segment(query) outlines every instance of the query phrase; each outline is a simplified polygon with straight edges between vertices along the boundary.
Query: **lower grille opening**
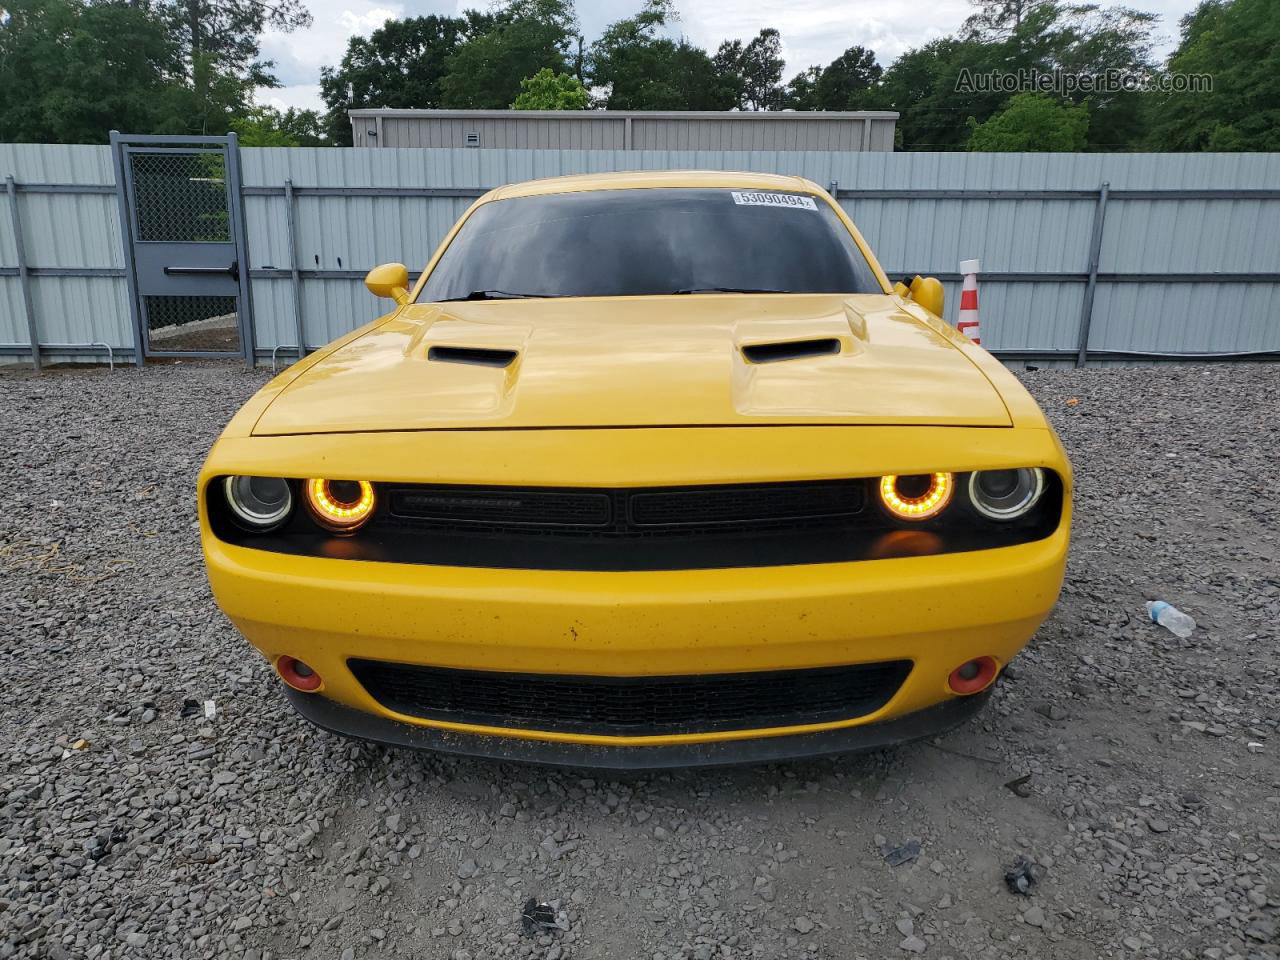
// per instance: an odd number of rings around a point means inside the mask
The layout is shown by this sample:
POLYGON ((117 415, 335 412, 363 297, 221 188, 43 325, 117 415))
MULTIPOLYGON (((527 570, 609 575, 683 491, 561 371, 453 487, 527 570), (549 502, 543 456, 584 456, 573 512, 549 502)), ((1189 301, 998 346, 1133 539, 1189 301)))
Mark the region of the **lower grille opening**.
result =
POLYGON ((489 672, 449 669, 352 658, 347 665, 371 696, 384 707, 400 714, 428 719, 519 729, 629 736, 729 731, 851 720, 879 710, 893 697, 911 670, 911 661, 903 660, 813 669, 708 675, 612 677, 489 672))

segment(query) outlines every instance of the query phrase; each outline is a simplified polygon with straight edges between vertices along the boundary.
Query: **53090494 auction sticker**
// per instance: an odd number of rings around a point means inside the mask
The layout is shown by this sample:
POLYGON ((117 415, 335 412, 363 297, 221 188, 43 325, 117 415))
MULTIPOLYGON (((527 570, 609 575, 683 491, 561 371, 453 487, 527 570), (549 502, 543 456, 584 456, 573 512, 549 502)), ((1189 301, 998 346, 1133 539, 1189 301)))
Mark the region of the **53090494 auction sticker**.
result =
POLYGON ((731 191, 735 204, 800 209, 816 211, 817 207, 813 198, 794 194, 761 192, 755 191, 731 191))

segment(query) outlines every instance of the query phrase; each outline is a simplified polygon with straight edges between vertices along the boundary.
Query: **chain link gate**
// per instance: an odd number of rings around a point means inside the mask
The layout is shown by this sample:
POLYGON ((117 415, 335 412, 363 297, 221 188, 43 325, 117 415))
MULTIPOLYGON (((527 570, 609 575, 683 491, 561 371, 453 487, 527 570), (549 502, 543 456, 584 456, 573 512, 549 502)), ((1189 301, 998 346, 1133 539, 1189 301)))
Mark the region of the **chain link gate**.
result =
POLYGON ((138 366, 148 357, 242 357, 250 367, 254 364, 254 340, 238 144, 234 134, 224 137, 127 136, 112 132, 111 141, 115 168, 138 366))

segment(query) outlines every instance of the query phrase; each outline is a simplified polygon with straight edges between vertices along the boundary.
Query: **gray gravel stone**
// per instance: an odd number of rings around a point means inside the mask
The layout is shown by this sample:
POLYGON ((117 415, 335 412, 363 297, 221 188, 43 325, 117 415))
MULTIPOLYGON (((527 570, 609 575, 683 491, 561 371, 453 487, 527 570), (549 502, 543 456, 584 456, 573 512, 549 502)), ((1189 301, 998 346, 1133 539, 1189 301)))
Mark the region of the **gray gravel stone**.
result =
POLYGON ((291 713, 270 670, 213 605, 200 557, 191 491, 203 456, 219 429, 267 375, 221 364, 158 365, 139 371, 0 372, 0 403, 7 425, 0 489, 11 491, 0 516, 0 960, 340 960, 343 956, 570 960, 598 956, 667 958, 870 957, 899 952, 1019 960, 1033 954, 1076 960, 1117 954, 1182 958, 1275 957, 1280 858, 1280 784, 1269 761, 1279 731, 1280 522, 1271 497, 1280 366, 1260 363, 1023 373, 1075 462, 1073 546, 1060 603, 975 721, 941 737, 883 753, 724 770, 592 775, 388 749, 320 733, 291 713), (1142 601, 1164 598, 1197 617, 1198 631, 1182 641, 1144 620, 1142 601), (1000 871, 1022 854, 1047 867, 1030 902, 1005 891, 1000 871), (552 926, 526 935, 519 917, 527 899, 550 904, 552 926), (880 847, 917 837, 926 856, 889 868, 880 847), (1037 790, 1024 800, 999 785, 1029 773, 1037 790))

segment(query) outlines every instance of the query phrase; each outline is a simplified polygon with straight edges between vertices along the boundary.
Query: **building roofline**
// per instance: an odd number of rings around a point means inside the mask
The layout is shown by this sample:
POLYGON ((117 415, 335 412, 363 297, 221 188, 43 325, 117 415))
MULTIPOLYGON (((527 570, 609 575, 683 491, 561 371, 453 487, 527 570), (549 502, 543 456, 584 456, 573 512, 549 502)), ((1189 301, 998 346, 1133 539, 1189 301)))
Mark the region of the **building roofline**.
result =
POLYGON ((770 121, 802 119, 808 121, 839 121, 876 119, 895 120, 901 115, 894 111, 693 111, 527 110, 485 110, 378 108, 359 108, 346 111, 351 119, 377 118, 506 119, 556 119, 560 120, 613 119, 677 119, 770 121))

